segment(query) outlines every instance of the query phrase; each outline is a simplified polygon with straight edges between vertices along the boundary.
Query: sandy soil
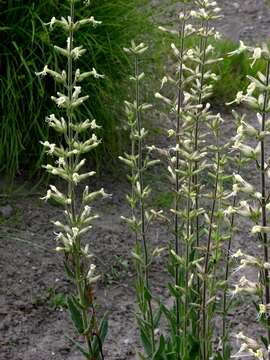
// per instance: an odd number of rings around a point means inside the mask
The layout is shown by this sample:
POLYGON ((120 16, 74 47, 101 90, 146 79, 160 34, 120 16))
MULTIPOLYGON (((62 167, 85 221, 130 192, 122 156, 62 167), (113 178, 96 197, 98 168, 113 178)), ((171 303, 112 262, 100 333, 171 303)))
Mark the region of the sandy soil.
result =
MULTIPOLYGON (((15 211, 8 220, 2 221, 0 234, 0 360, 63 360, 82 360, 82 358, 66 339, 64 333, 72 336, 73 330, 66 312, 55 307, 54 294, 66 293, 71 285, 63 274, 61 256, 54 252, 53 228, 49 221, 60 217, 60 209, 52 205, 42 203, 39 199, 39 195, 21 197, 9 201, 15 211)), ((135 349, 138 345, 134 315, 134 292, 133 287, 134 277, 131 269, 130 252, 133 246, 133 240, 128 229, 119 219, 119 215, 124 214, 128 211, 124 197, 128 187, 122 172, 117 178, 106 174, 106 181, 99 180, 93 187, 103 186, 114 195, 111 199, 97 205, 97 210, 103 217, 96 222, 94 230, 86 236, 86 240, 91 246, 96 257, 99 270, 103 275, 95 296, 102 301, 99 312, 110 311, 110 332, 105 347, 105 358, 112 360, 135 360, 135 349)), ((218 27, 225 36, 237 41, 241 38, 254 42, 267 39, 270 31, 270 10, 262 0, 219 0, 218 2, 224 10, 225 18, 219 22, 218 27)), ((236 310, 232 317, 234 331, 247 329, 251 335, 257 330, 253 305, 247 304, 236 310)), ((158 263, 154 266, 152 280, 155 285, 155 293, 164 297, 168 296, 166 288, 167 275, 161 272, 162 265, 158 263)), ((245 230, 248 224, 242 222, 241 229, 236 236, 234 246, 235 250, 240 246, 247 247, 250 253, 256 253, 257 247, 245 230)), ((151 228, 152 246, 166 243, 169 237, 165 227, 161 225, 151 228)), ((230 137, 234 131, 229 115, 224 115, 228 120, 225 124, 224 139, 230 137)), ((154 180, 157 190, 162 191, 159 181, 154 180)), ((167 12, 169 18, 175 11, 171 7, 167 12)), ((160 1, 152 0, 154 7, 160 1)), ((162 180, 157 173, 157 178, 162 180)))

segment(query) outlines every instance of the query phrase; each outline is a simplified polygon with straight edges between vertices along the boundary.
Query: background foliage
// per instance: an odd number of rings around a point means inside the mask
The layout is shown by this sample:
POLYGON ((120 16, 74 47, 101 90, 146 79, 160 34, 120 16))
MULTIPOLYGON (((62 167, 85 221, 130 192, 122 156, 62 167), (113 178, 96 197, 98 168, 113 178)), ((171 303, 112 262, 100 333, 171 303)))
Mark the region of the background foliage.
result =
MULTIPOLYGON (((47 114, 57 111, 50 101, 50 96, 55 92, 53 80, 48 79, 44 82, 37 79, 34 73, 43 69, 44 63, 61 69, 62 65, 54 55, 52 43, 60 43, 61 34, 53 34, 41 23, 47 19, 48 23, 53 16, 60 17, 69 13, 64 1, 42 0, 37 1, 5 0, 0 2, 0 103, 2 108, 0 126, 0 171, 4 172, 12 178, 20 170, 31 169, 31 173, 41 166, 43 153, 39 141, 48 138, 47 129, 44 119, 47 114)), ((123 100, 126 96, 127 87, 122 83, 129 69, 128 59, 122 49, 126 45, 139 34, 152 31, 144 5, 148 2, 144 0, 109 0, 99 1, 93 0, 90 7, 81 10, 83 17, 93 16, 103 22, 102 26, 79 33, 77 44, 85 43, 89 56, 85 57, 79 67, 85 70, 95 67, 99 73, 105 74, 107 80, 88 82, 85 92, 92 95, 83 111, 87 117, 94 117, 103 127, 102 133, 103 145, 99 151, 95 153, 95 161, 98 166, 104 156, 115 159, 121 143, 120 120, 123 100)))
MULTIPOLYGON (((58 17, 69 13, 64 1, 44 0, 35 1, 25 0, 1 0, 0 5, 0 171, 12 179, 16 174, 35 173, 43 161, 43 150, 39 142, 48 138, 53 139, 54 134, 49 134, 44 119, 47 114, 58 112, 50 100, 50 96, 55 93, 54 82, 49 78, 44 81, 37 80, 35 71, 40 71, 46 63, 52 67, 64 67, 55 56, 52 44, 61 44, 61 36, 50 32, 43 24, 41 20, 49 22, 52 16, 58 17)), ((164 39, 164 34, 160 37, 156 25, 165 10, 165 5, 155 6, 155 15, 147 0, 92 0, 90 7, 81 9, 83 17, 92 15, 103 22, 102 26, 79 34, 77 44, 84 43, 89 53, 78 66, 85 70, 90 69, 94 66, 99 72, 106 75, 106 81, 89 81, 84 92, 92 95, 82 111, 86 117, 94 117, 103 127, 101 134, 103 142, 93 159, 98 169, 103 163, 114 165, 113 161, 121 151, 127 137, 122 130, 123 102, 128 97, 129 85, 127 81, 130 70, 129 61, 122 49, 128 45, 132 39, 142 40, 151 46, 147 61, 152 78, 148 77, 150 84, 146 92, 153 94, 160 88, 157 80, 163 72, 162 64, 168 55, 166 51, 171 38, 164 39), (153 24, 153 16, 157 20, 153 24)), ((238 89, 242 89, 247 85, 246 75, 249 70, 248 58, 244 54, 234 58, 226 58, 215 70, 221 77, 215 86, 213 103, 219 105, 231 100, 238 89)), ((223 39, 215 45, 220 56, 236 48, 237 45, 223 39)))

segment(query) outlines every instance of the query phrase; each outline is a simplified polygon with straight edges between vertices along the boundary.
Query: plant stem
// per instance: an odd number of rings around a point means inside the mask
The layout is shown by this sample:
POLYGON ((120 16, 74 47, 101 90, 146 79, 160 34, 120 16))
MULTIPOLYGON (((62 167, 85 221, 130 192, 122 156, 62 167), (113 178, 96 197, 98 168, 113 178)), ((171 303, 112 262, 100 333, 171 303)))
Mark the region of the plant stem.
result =
MULTIPOLYGON (((190 175, 189 179, 188 188, 187 210, 187 214, 186 235, 186 244, 185 265, 185 295, 184 316, 184 337, 185 341, 184 348, 184 355, 186 356, 187 347, 186 344, 188 343, 187 338, 188 316, 189 288, 188 290, 189 272, 189 248, 190 236, 191 222, 190 218, 191 204, 191 194, 192 178, 190 175)), ((191 170, 191 163, 189 166, 189 174, 191 170)))
MULTIPOLYGON (((208 37, 207 36, 204 40, 202 37, 200 44, 200 53, 203 53, 202 60, 200 66, 201 75, 200 82, 200 90, 198 100, 198 104, 199 106, 202 102, 202 93, 204 82, 205 67, 206 57, 206 50, 208 41, 208 37)), ((195 201, 195 208, 198 213, 199 207, 199 191, 198 187, 199 183, 199 177, 197 173, 194 177, 194 185, 196 194, 195 201)), ((197 116, 196 119, 194 138, 195 143, 194 144, 194 152, 198 151, 199 129, 199 116, 197 116)), ((200 244, 199 233, 199 217, 197 214, 196 219, 196 247, 198 248, 200 244)), ((194 171, 198 171, 198 161, 196 161, 194 171)), ((209 25, 207 20, 207 22, 205 28, 207 32, 209 25)), ((198 290, 199 288, 199 284, 198 285, 198 290)), ((198 281, 199 282, 199 278, 198 281)))
MULTIPOLYGON (((177 105, 177 126, 176 132, 177 145, 179 149, 181 143, 180 134, 181 112, 183 105, 183 91, 182 87, 183 83, 183 59, 184 49, 185 29, 185 25, 187 24, 183 21, 179 35, 181 43, 180 52, 179 59, 180 57, 179 70, 177 105)), ((179 241, 179 217, 178 213, 179 209, 179 194, 180 186, 179 175, 176 171, 176 185, 175 192, 176 190, 175 207, 175 217, 174 222, 175 227, 174 232, 175 230, 175 251, 178 256, 180 254, 179 241)), ((177 297, 176 302, 176 332, 179 337, 180 335, 180 299, 181 298, 177 297)), ((179 286, 179 266, 177 263, 175 266, 175 285, 179 286)), ((180 166, 180 158, 178 150, 176 153, 176 169, 178 170, 180 166)), ((177 359, 180 359, 180 355, 177 351, 177 359)))
MULTIPOLYGON (((138 143, 138 152, 139 156, 138 161, 139 181, 141 192, 142 192, 144 188, 143 173, 143 166, 144 168, 143 159, 143 155, 142 132, 141 112, 139 108, 140 97, 139 80, 138 78, 139 74, 138 57, 136 54, 135 59, 135 67, 136 89, 136 108, 137 126, 139 138, 138 143)), ((145 225, 146 227, 145 211, 145 207, 144 200, 142 196, 140 196, 140 206, 141 228, 141 233, 142 243, 144 251, 145 280, 146 286, 150 294, 149 275, 149 259, 147 243, 146 236, 146 232, 145 225)), ((154 354, 155 348, 155 344, 154 325, 153 316, 152 303, 151 298, 147 300, 148 303, 149 319, 151 326, 151 337, 152 351, 154 354)))
MULTIPOLYGON (((231 214, 230 225, 230 231, 231 231, 226 254, 226 259, 225 264, 226 262, 225 277, 225 281, 226 283, 225 288, 223 294, 223 325, 222 323, 223 345, 222 349, 223 351, 223 356, 225 360, 225 348, 224 343, 225 345, 226 331, 227 311, 227 292, 228 288, 227 284, 229 276, 230 260, 230 254, 232 243, 233 233, 232 235, 234 224, 235 218, 235 214, 231 214)), ((237 197, 235 196, 234 195, 233 202, 233 207, 237 206, 236 205, 236 201, 237 197)))
MULTIPOLYGON (((265 164, 265 140, 263 137, 260 142, 261 146, 261 162, 260 166, 261 180, 261 188, 262 198, 261 202, 262 210, 262 226, 267 226, 267 222, 266 197, 267 199, 266 191, 266 187, 265 164)), ((264 102, 262 114, 262 120, 261 131, 264 132, 265 130, 266 116, 266 112, 268 101, 269 89, 268 91, 270 72, 270 61, 268 59, 266 69, 266 84, 265 84, 267 88, 264 93, 264 102)), ((269 273, 268 269, 264 269, 265 283, 265 298, 266 304, 270 304, 270 298, 269 277, 269 273)), ((267 262, 269 261, 268 240, 267 234, 265 232, 262 234, 264 246, 264 261, 267 262)), ((267 321, 267 327, 268 345, 270 345, 270 319, 268 316, 267 321)), ((267 357, 270 359, 270 352, 267 357)))
POLYGON ((203 360, 208 360, 208 354, 207 333, 208 328, 207 319, 207 311, 206 307, 207 297, 207 278, 209 267, 209 263, 210 255, 212 240, 212 234, 214 222, 215 208, 216 207, 217 195, 219 179, 220 161, 220 152, 218 149, 217 160, 217 164, 215 182, 212 206, 210 218, 209 230, 207 244, 204 266, 203 292, 202 297, 202 308, 203 314, 202 323, 203 321, 202 327, 203 349, 203 360))
MULTIPOLYGON (((82 316, 84 330, 88 328, 88 316, 87 311, 85 307, 84 294, 83 289, 81 283, 81 271, 80 256, 78 253, 74 254, 75 260, 75 270, 76 284, 79 297, 80 303, 82 310, 82 316)), ((90 356, 91 356, 89 360, 94 360, 92 357, 94 356, 91 341, 91 335, 88 333, 84 335, 90 356)))
MULTIPOLYGON (((197 213, 195 220, 196 242, 196 247, 198 252, 200 244, 200 221, 198 213, 199 209, 199 176, 197 171, 199 166, 198 161, 195 161, 194 171, 197 173, 194 175, 194 179, 195 199, 195 208, 197 213)), ((202 104, 202 93, 204 82, 205 67, 206 57, 206 50, 208 41, 208 37, 204 38, 206 39, 201 38, 200 47, 200 54, 203 53, 202 60, 200 67, 201 74, 200 83, 200 90, 198 100, 198 105, 202 104)), ((196 119, 194 138, 195 143, 194 144, 194 152, 198 152, 199 146, 199 114, 196 119)), ((200 279, 201 278, 197 277, 197 291, 200 297, 200 292, 201 284, 200 279)), ((200 333, 200 323, 198 320, 197 335, 198 337, 200 333)), ((200 307, 197 312, 197 317, 199 320, 201 311, 200 307)), ((208 31, 209 24, 207 20, 206 27, 206 31, 208 31)), ((203 22, 202 27, 205 26, 203 22)), ((199 297, 199 301, 201 300, 199 297)))
MULTIPOLYGON (((67 76, 67 89, 68 93, 69 105, 66 110, 68 122, 68 144, 70 152, 72 148, 72 142, 74 137, 73 130, 71 126, 73 119, 73 111, 70 105, 72 101, 73 85, 74 87, 73 78, 73 60, 71 55, 74 45, 73 46, 74 38, 74 30, 72 25, 69 31, 69 50, 67 76)), ((80 254, 80 239, 78 236, 74 245, 74 250, 72 254, 73 261, 75 265, 75 278, 77 290, 82 310, 83 329, 87 329, 89 324, 87 310, 85 306, 85 296, 84 291, 82 285, 82 272, 80 254)), ((68 183, 68 195, 71 199, 71 203, 70 207, 71 217, 70 221, 71 223, 71 227, 76 226, 76 200, 75 187, 74 182, 69 180, 68 183)), ((86 333, 84 336, 88 349, 90 356, 90 360, 94 360, 93 357, 94 356, 91 341, 92 334, 86 333)), ((74 166, 78 161, 79 157, 71 155, 68 159, 69 170, 73 170, 74 166)), ((74 4, 73 0, 70 3, 70 14, 71 24, 74 24, 75 11, 74 4)))
MULTIPOLYGON (((68 130, 68 142, 69 150, 72 150, 71 144, 73 137, 73 131, 71 126, 73 115, 73 111, 71 106, 73 86, 73 60, 71 55, 68 56, 67 82, 67 85, 69 104, 67 108, 68 130)), ((71 180, 68 183, 68 195, 71 199, 71 207, 72 221, 76 222, 75 221, 75 193, 74 184, 71 180)), ((72 26, 69 31, 69 53, 70 55, 73 48, 74 30, 72 26)), ((74 21, 75 12, 74 7, 74 1, 70 1, 70 16, 71 22, 73 25, 74 21)), ((74 159, 73 155, 68 158, 69 167, 70 171, 73 167, 74 159)))

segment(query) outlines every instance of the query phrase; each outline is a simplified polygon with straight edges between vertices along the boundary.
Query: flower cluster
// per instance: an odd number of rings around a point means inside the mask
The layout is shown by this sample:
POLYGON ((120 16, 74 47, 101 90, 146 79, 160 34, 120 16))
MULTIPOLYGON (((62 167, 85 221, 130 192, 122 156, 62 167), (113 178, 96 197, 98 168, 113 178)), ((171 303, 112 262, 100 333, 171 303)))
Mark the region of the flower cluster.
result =
POLYGON ((265 360, 267 355, 268 355, 268 351, 265 351, 263 347, 256 341, 253 339, 246 336, 241 332, 237 334, 236 333, 235 337, 241 344, 239 351, 236 354, 232 356, 232 358, 247 357, 252 357, 255 359, 261 360, 265 360))
MULTIPOLYGON (((156 98, 162 100, 169 111, 176 119, 174 127, 167 132, 173 144, 168 150, 168 171, 173 188, 174 200, 174 207, 171 211, 174 218, 174 250, 170 252, 171 256, 171 273, 174 278, 174 285, 171 285, 172 293, 175 298, 175 306, 172 311, 176 319, 176 329, 171 329, 178 334, 184 358, 189 352, 189 339, 194 332, 203 339, 199 357, 206 360, 213 351, 213 325, 214 311, 218 289, 215 269, 221 258, 221 243, 230 237, 230 230, 225 232, 223 224, 227 208, 226 200, 229 194, 224 188, 224 182, 226 178, 225 170, 228 160, 226 150, 229 144, 221 145, 220 136, 220 130, 223 120, 220 114, 214 114, 211 110, 211 105, 207 101, 213 93, 213 84, 219 78, 213 71, 213 65, 223 60, 215 54, 215 48, 211 43, 211 39, 219 39, 220 35, 211 24, 215 20, 221 17, 216 1, 200 0, 194 2, 196 9, 187 9, 179 14, 179 30, 160 27, 161 31, 168 32, 178 37, 175 43, 171 43, 172 54, 175 59, 173 74, 166 75, 162 80, 160 92, 156 93, 156 98), (171 85, 175 90, 175 96, 171 98, 162 94, 163 88, 171 85), (188 47, 190 37, 194 37, 195 44, 193 48, 188 47), (206 188, 203 180, 206 176, 210 180, 206 188), (206 141, 206 137, 211 137, 212 146, 206 141), (180 314, 184 314, 184 318, 181 322, 180 314), (191 319, 196 319, 196 325, 192 323, 191 319), (205 207, 205 201, 210 205, 205 207)), ((230 227, 230 220, 224 222, 230 227)))
POLYGON ((269 334, 270 320, 268 314, 268 309, 270 301, 269 278, 269 257, 268 234, 270 231, 270 227, 268 222, 270 205, 269 181, 270 177, 269 171, 270 159, 267 154, 266 147, 266 143, 270 134, 268 115, 270 111, 270 99, 269 95, 270 75, 270 53, 267 46, 263 44, 262 48, 247 46, 241 41, 238 49, 229 54, 232 56, 243 52, 250 53, 251 67, 259 60, 265 65, 265 74, 259 71, 255 77, 248 76, 250 84, 245 92, 237 92, 236 99, 229 104, 239 104, 243 103, 247 105, 256 112, 256 123, 252 123, 247 121, 245 116, 236 115, 238 122, 237 134, 234 138, 233 150, 239 152, 241 157, 248 163, 254 164, 254 168, 257 173, 257 177, 253 177, 252 184, 243 178, 240 174, 234 175, 233 194, 238 194, 239 198, 244 197, 234 209, 236 213, 249 219, 251 223, 250 229, 250 233, 257 238, 259 246, 263 248, 263 255, 262 257, 245 254, 238 252, 233 256, 240 259, 240 265, 236 270, 243 270, 252 267, 258 275, 258 282, 252 282, 243 276, 232 292, 233 295, 245 294, 252 294, 256 296, 257 302, 258 317, 261 321, 262 325, 265 329, 267 336, 262 344, 256 340, 249 339, 243 334, 239 337, 242 343, 239 353, 247 352, 257 359, 264 359, 268 358, 268 348, 270 344, 270 332, 269 334))

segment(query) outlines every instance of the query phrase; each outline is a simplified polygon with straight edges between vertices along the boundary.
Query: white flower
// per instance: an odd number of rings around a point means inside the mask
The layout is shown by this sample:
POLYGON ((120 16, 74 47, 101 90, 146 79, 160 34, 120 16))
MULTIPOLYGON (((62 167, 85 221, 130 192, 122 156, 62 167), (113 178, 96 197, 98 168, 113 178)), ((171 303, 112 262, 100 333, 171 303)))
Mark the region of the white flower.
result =
POLYGON ((233 51, 228 53, 229 56, 238 55, 246 51, 247 49, 248 51, 248 47, 244 44, 244 42, 240 40, 240 44, 239 48, 233 51))
POLYGON ((158 99, 162 100, 163 101, 167 104, 172 105, 172 101, 169 99, 165 97, 159 93, 157 93, 159 92, 155 93, 155 97, 158 99))
POLYGON ((235 104, 233 103, 239 104, 244 100, 246 96, 243 93, 243 91, 239 91, 236 96, 235 100, 232 101, 228 103, 226 103, 226 105, 230 105, 235 104))
POLYGON ((73 173, 72 175, 72 179, 75 184, 77 184, 80 180, 80 175, 77 173, 73 173))
POLYGON ((49 126, 52 126, 57 121, 57 117, 56 119, 55 114, 50 114, 52 115, 47 116, 45 121, 47 122, 49 126))
POLYGON ((186 16, 184 12, 180 12, 179 15, 179 19, 182 20, 186 17, 184 16, 186 16))
POLYGON ((52 30, 54 25, 56 22, 56 18, 54 17, 53 16, 50 22, 50 29, 52 30))
POLYGON ((193 59, 194 55, 194 50, 193 49, 189 49, 186 54, 188 58, 189 58, 193 59))
POLYGON ((95 27, 103 23, 101 22, 103 21, 99 21, 95 20, 93 16, 92 16, 88 19, 87 19, 89 23, 90 23, 95 27))
POLYGON ((262 49, 258 47, 254 49, 253 55, 251 59, 253 59, 253 61, 251 65, 251 67, 253 67, 257 60, 261 58, 262 53, 262 49))
POLYGON ((67 50, 70 51, 71 47, 71 40, 69 36, 67 39, 67 50))
POLYGON ((173 34, 174 35, 178 35, 178 31, 172 29, 168 29, 162 26, 160 26, 157 28, 161 31, 173 34))
POLYGON ((184 92, 184 104, 187 104, 191 98, 191 94, 185 91, 184 92))
POLYGON ((64 158, 63 157, 59 157, 58 161, 57 159, 55 163, 60 167, 61 166, 65 166, 66 164, 66 162, 64 158))
POLYGON ((43 142, 39 142, 46 148, 47 148, 46 152, 51 155, 53 155, 56 147, 56 144, 52 143, 50 143, 47 141, 43 142))
POLYGON ((100 192, 100 194, 103 198, 107 198, 112 196, 112 195, 105 192, 103 187, 102 189, 101 187, 100 192))
POLYGON ((173 42, 171 45, 171 47, 173 51, 175 56, 178 57, 180 56, 180 53, 178 49, 177 48, 173 42))
POLYGON ((214 50, 216 49, 211 45, 207 45, 209 46, 206 48, 206 53, 209 53, 213 51, 214 50))
POLYGON ((103 78, 106 76, 104 75, 98 74, 95 68, 92 68, 92 71, 90 73, 93 77, 97 79, 99 78, 103 78))
POLYGON ((97 282, 97 281, 100 277, 100 275, 95 276, 96 266, 93 264, 91 264, 86 276, 86 277, 88 284, 92 284, 96 282, 97 282))
POLYGON ((252 234, 263 233, 270 233, 270 227, 266 226, 262 226, 256 225, 254 227, 253 225, 251 232, 252 234))
POLYGON ((85 49, 81 46, 77 47, 76 47, 72 50, 71 54, 75 60, 76 60, 83 55, 86 51, 86 49, 85 49))
POLYGON ((244 144, 239 141, 236 141, 236 142, 233 146, 234 149, 238 150, 245 156, 251 158, 257 158, 257 157, 260 153, 261 149, 260 147, 260 143, 254 148, 248 145, 244 144))
POLYGON ((91 264, 87 274, 87 278, 91 278, 93 275, 96 269, 96 265, 92 264, 91 264))
POLYGON ((220 40, 221 38, 222 37, 220 32, 216 31, 214 35, 214 39, 216 40, 220 40))
POLYGON ((237 258, 245 256, 244 255, 241 250, 242 249, 238 249, 237 252, 232 255, 232 258, 237 258))
POLYGON ((225 208, 224 215, 227 216, 232 216, 230 215, 235 214, 236 210, 233 206, 229 206, 226 210, 225 208))
POLYGON ((74 239, 77 238, 77 237, 79 233, 79 229, 76 227, 72 227, 72 231, 74 239))
POLYGON ((169 129, 168 132, 168 136, 171 137, 175 135, 175 131, 173 129, 169 129))
POLYGON ((165 76, 162 78, 160 90, 162 89, 164 85, 168 82, 168 80, 167 76, 165 76))
POLYGON ((260 289, 260 284, 257 284, 259 283, 249 281, 244 275, 239 281, 239 283, 235 285, 235 289, 231 291, 231 295, 234 296, 240 294, 257 294, 260 289))
POLYGON ((55 236, 55 241, 59 241, 62 240, 63 236, 63 233, 61 232, 58 233, 54 232, 55 236))
POLYGON ((254 187, 242 178, 241 175, 237 174, 233 174, 234 179, 235 183, 233 186, 234 191, 239 192, 237 191, 241 191, 247 193, 253 193, 254 191, 254 187))
POLYGON ((256 85, 253 81, 252 83, 250 83, 247 89, 247 93, 246 94, 247 96, 251 96, 254 92, 256 89, 256 85))
POLYGON ((46 76, 48 73, 48 65, 45 65, 43 70, 40 72, 35 72, 36 75, 42 77, 46 76))
POLYGON ((51 99, 56 103, 58 107, 65 107, 66 104, 68 99, 65 95, 61 94, 58 93, 58 98, 54 97, 56 96, 51 96, 51 99))
POLYGON ((39 199, 46 201, 50 199, 52 194, 52 191, 50 190, 48 190, 46 195, 43 197, 39 199))
POLYGON ((81 92, 81 87, 79 86, 74 86, 74 91, 72 95, 72 99, 74 100, 78 99, 79 96, 81 92))
POLYGON ((98 129, 102 127, 100 125, 99 127, 96 123, 96 120, 94 120, 96 119, 92 120, 90 126, 92 130, 98 129))

